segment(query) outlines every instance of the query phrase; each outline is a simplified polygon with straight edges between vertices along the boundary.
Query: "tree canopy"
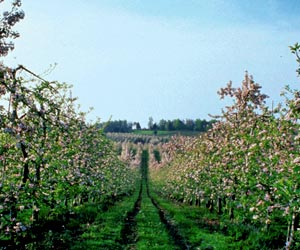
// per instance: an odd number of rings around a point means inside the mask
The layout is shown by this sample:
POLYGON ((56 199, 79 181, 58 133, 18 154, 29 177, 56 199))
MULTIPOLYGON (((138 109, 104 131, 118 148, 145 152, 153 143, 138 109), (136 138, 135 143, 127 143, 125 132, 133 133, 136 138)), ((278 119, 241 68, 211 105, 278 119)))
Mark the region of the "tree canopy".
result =
MULTIPOLYGON (((11 9, 8 11, 4 11, 1 18, 0 19, 0 57, 7 56, 8 52, 14 49, 14 44, 11 39, 15 39, 20 36, 18 32, 14 30, 13 29, 16 23, 17 23, 26 16, 23 10, 20 10, 21 4, 22 6, 21 0, 15 0, 11 2, 11 9)), ((0 0, 0 4, 4 2, 4 0, 0 0)))

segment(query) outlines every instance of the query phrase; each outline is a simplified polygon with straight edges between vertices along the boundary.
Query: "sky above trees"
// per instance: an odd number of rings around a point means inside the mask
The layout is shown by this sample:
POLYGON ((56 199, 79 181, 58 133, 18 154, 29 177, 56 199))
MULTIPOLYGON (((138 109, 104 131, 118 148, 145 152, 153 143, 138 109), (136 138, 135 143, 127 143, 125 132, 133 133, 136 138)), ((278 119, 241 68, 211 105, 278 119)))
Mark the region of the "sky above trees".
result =
POLYGON ((142 126, 146 126, 150 116, 157 120, 164 119, 207 118, 209 114, 219 114, 226 103, 218 98, 217 91, 231 80, 234 86, 239 86, 247 70, 263 87, 262 91, 271 97, 268 103, 280 101, 279 95, 284 86, 288 84, 293 88, 298 88, 299 80, 295 72, 297 65, 294 57, 287 46, 299 42, 300 4, 297 0, 282 1, 276 0, 257 1, 235 0, 230 1, 178 0, 129 0, 76 0, 24 1, 22 7, 26 14, 25 19, 16 26, 21 35, 15 43, 15 49, 8 57, 3 59, 6 64, 13 66, 22 64, 33 71, 41 74, 47 79, 70 83, 74 85, 74 95, 78 97, 84 111, 91 106, 95 108, 89 116, 89 120, 99 116, 103 122, 111 116, 113 120, 123 119, 141 122, 142 126), (42 74, 56 63, 55 69, 46 75, 42 74))

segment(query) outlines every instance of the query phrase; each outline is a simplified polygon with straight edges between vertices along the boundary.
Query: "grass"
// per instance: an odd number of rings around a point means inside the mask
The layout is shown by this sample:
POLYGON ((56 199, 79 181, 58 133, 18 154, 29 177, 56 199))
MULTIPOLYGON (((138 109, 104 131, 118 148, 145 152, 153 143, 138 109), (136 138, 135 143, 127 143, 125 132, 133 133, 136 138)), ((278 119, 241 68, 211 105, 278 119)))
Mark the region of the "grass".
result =
MULTIPOLYGON (((166 249, 175 250, 184 248, 198 250, 258 249, 255 239, 247 239, 252 246, 247 245, 247 241, 238 240, 231 234, 225 235, 218 223, 219 221, 218 215, 212 213, 208 213, 204 208, 174 202, 165 198, 154 192, 151 188, 152 182, 148 183, 148 170, 149 152, 145 149, 142 154, 141 171, 142 178, 136 182, 136 188, 133 195, 122 197, 122 200, 117 201, 104 209, 101 205, 93 204, 83 206, 78 208, 75 215, 66 226, 64 232, 57 232, 58 243, 65 248, 55 248, 58 249, 66 249, 77 250, 81 249, 134 250, 162 250, 166 249), (129 215, 133 211, 137 211, 129 219, 129 215), (185 244, 179 243, 178 239, 185 244), (132 242, 127 240, 132 238, 132 242), (72 232, 78 232, 76 235, 72 232), (125 227, 129 224, 129 228, 125 227), (254 241, 253 244, 249 240, 254 241)), ((42 246, 48 249, 52 246, 53 240, 52 232, 49 232, 48 238, 42 246)))
POLYGON ((137 222, 138 234, 137 249, 142 250, 154 249, 159 250, 171 249, 173 250, 178 249, 174 245, 167 231, 165 225, 161 221, 156 207, 152 203, 150 198, 147 194, 146 189, 146 183, 143 184, 142 201, 141 209, 136 218, 137 222))
MULTIPOLYGON (((213 249, 217 250, 234 249, 232 244, 233 240, 232 238, 216 231, 206 230, 198 225, 197 221, 201 218, 201 211, 199 207, 195 207, 174 203, 158 196, 151 192, 152 199, 157 203, 158 208, 162 209, 164 214, 168 221, 168 224, 177 229, 179 234, 192 249, 213 249)), ((157 208, 153 204, 149 196, 145 191, 146 187, 143 187, 143 208, 146 209, 144 217, 141 212, 137 217, 137 219, 142 218, 142 221, 146 227, 139 227, 139 219, 138 222, 138 226, 140 238, 137 246, 143 246, 137 249, 180 249, 173 246, 173 247, 166 245, 171 243, 170 237, 170 233, 166 232, 166 227, 162 223, 159 217, 157 208), (150 245, 146 245, 145 243, 155 244, 158 246, 162 246, 162 248, 156 248, 150 245), (147 240, 143 244, 143 232, 147 240), (156 233, 152 233, 156 231, 156 233)), ((146 161, 142 156, 142 167, 144 170, 143 176, 145 177, 148 172, 148 158, 146 161)), ((149 183, 148 189, 149 188, 152 183, 149 183)), ((149 180, 146 178, 145 183, 149 180)))
MULTIPOLYGON (((98 214, 94 222, 90 224, 88 223, 83 226, 83 233, 71 249, 73 250, 84 249, 109 249, 116 250, 120 249, 131 250, 146 250, 151 249, 160 250, 170 249, 174 250, 178 249, 174 244, 165 226, 161 220, 157 209, 153 204, 147 192, 147 178, 145 178, 147 172, 145 168, 147 164, 148 158, 146 157, 142 162, 144 166, 142 173, 142 188, 141 199, 139 199, 140 182, 137 183, 136 191, 133 196, 128 197, 121 201, 116 203, 105 212, 98 214), (133 208, 137 200, 142 200, 141 201, 137 215, 134 219, 136 223, 137 227, 135 228, 137 237, 129 244, 124 242, 122 231, 124 228, 124 223, 127 218, 128 214, 133 208)), ((126 237, 130 237, 133 235, 126 235, 126 237)), ((144 156, 149 156, 145 153, 144 156)))
MULTIPOLYGON (((165 210, 165 212, 169 218, 173 223, 179 230, 181 235, 191 244, 193 249, 207 249, 222 250, 237 249, 233 238, 225 235, 217 230, 206 229, 204 228, 201 220, 203 220, 203 211, 199 207, 180 204, 175 203, 171 201, 164 199, 153 193, 152 195, 159 204, 160 207, 165 210)), ((211 218, 206 218, 208 223, 210 222, 213 223, 215 218, 210 215, 211 218)))
POLYGON ((86 223, 83 227, 84 232, 71 248, 72 250, 83 249, 111 249, 113 250, 124 249, 121 243, 121 231, 123 227, 125 218, 126 218, 128 211, 130 211, 138 197, 139 192, 139 188, 140 182, 138 182, 136 190, 134 194, 115 204, 111 207, 105 212, 98 214, 95 220, 92 224, 86 223))

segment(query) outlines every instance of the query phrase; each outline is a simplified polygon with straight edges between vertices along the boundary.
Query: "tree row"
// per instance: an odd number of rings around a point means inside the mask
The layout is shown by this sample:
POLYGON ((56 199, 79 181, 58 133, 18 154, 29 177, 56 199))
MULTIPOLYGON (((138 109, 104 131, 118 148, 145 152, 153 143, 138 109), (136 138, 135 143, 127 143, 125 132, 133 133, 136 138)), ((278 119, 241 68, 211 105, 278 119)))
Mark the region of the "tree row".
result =
POLYGON ((103 123, 99 123, 99 128, 103 128, 104 132, 129 133, 135 130, 150 130, 155 131, 159 130, 164 131, 193 131, 204 132, 211 128, 215 120, 208 121, 204 119, 184 119, 186 120, 178 119, 169 120, 161 119, 157 124, 150 116, 147 129, 141 127, 140 122, 129 122, 126 120, 120 120, 110 121, 103 123))

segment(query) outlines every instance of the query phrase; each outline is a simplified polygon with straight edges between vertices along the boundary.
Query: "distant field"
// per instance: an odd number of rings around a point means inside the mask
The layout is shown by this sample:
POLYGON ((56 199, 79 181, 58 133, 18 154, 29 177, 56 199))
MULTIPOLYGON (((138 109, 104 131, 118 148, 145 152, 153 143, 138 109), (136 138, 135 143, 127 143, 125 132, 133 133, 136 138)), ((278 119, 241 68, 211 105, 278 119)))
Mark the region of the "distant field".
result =
POLYGON ((171 137, 176 135, 191 136, 196 136, 200 134, 202 132, 188 131, 157 131, 157 133, 155 136, 153 131, 149 130, 136 130, 130 133, 106 133, 106 136, 110 139, 114 141, 121 142, 125 142, 125 141, 129 142, 138 143, 150 143, 155 145, 159 143, 164 143, 169 141, 171 137))
MULTIPOLYGON (((177 135, 194 136, 198 135, 202 132, 194 131, 166 131, 158 130, 157 133, 158 136, 170 136, 177 135)), ((154 135, 154 131, 150 130, 135 130, 131 133, 138 135, 154 135)))

